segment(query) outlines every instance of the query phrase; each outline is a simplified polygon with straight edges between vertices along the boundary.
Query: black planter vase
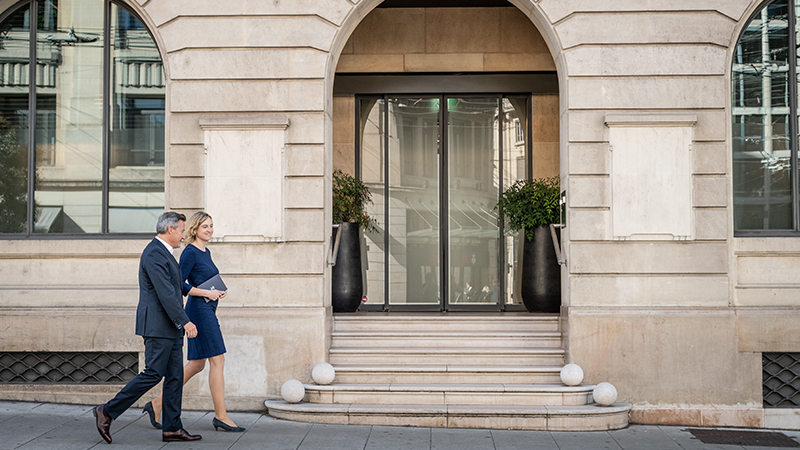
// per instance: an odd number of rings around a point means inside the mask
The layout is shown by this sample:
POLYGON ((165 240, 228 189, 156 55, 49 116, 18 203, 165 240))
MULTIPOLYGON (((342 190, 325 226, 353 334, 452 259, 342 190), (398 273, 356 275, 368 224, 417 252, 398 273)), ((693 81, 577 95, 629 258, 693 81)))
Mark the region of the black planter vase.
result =
MULTIPOLYGON (((541 226, 530 230, 526 230, 523 247, 523 254, 521 288, 522 301, 529 312, 550 313, 560 313, 561 299, 561 271, 555 251, 550 231, 549 226, 541 226), (531 240, 527 239, 531 232, 533 236, 531 240)), ((557 235, 560 239, 560 230, 556 229, 557 235)))
MULTIPOLYGON (((360 305, 363 293, 363 286, 360 243, 361 231, 359 224, 351 222, 340 223, 341 231, 341 241, 339 245, 336 263, 332 268, 332 304, 333 312, 338 313, 344 312, 349 313, 356 312, 360 305)), ((333 240, 335 246, 336 233, 334 230, 333 240)))

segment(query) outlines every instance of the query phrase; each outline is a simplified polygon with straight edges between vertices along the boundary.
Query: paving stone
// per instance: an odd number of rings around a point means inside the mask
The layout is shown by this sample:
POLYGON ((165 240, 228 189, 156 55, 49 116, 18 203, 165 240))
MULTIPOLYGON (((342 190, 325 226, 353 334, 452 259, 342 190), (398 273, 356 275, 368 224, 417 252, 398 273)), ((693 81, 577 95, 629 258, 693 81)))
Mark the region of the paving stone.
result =
POLYGON ((430 447, 432 432, 430 428, 403 427, 381 426, 373 426, 367 441, 366 450, 415 450, 430 447))
POLYGON ((544 431, 499 430, 492 430, 492 434, 496 450, 514 450, 518 449, 537 450, 558 450, 559 448, 549 431, 544 431))
POLYGON ((431 450, 474 450, 495 449, 491 430, 476 429, 433 428, 431 438, 431 450))

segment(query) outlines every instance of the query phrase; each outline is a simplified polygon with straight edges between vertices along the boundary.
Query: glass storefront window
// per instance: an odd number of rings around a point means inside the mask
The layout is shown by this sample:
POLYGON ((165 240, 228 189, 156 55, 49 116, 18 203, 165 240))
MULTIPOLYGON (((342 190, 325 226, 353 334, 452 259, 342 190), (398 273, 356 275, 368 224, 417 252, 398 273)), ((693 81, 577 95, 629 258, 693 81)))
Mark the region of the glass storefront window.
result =
POLYGON ((143 24, 128 9, 106 0, 39 0, 30 2, 8 15, 1 26, 10 32, 0 37, 0 62, 3 78, 0 93, 0 128, 13 129, 18 153, 16 161, 18 180, 13 189, 0 185, 0 233, 59 234, 152 233, 157 217, 164 209, 164 153, 165 91, 163 70, 158 49, 143 24), (14 217, 13 224, 4 225, 4 217, 14 217), (31 38, 36 39, 33 52, 29 43, 31 38), (28 98, 36 98, 35 104, 29 105, 28 98), (36 12, 33 20, 28 13, 32 10, 36 12), (28 118, 34 119, 31 131, 28 118))
POLYGON ((796 48, 798 13, 794 0, 779 0, 766 5, 754 15, 737 43, 733 59, 732 76, 732 115, 734 229, 737 235, 776 233, 793 233, 799 231, 798 211, 797 158, 797 138, 792 136, 797 132, 797 104, 791 101, 797 94, 797 83, 790 81, 790 74, 796 73, 797 55, 790 55, 789 49, 796 48))

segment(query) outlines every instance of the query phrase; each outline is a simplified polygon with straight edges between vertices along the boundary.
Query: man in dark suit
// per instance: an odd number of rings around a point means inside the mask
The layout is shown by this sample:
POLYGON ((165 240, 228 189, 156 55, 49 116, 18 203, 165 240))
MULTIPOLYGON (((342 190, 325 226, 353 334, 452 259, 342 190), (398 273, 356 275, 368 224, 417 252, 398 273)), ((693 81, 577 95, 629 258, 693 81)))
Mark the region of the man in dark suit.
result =
POLYGON ((192 441, 201 439, 201 435, 192 435, 183 429, 180 418, 183 380, 183 333, 190 338, 197 336, 197 328, 188 318, 183 308, 180 267, 171 253, 182 244, 186 216, 173 212, 166 212, 159 217, 156 227, 157 235, 142 252, 139 269, 139 300, 136 316, 136 334, 143 337, 145 348, 145 369, 133 379, 110 401, 93 409, 97 427, 102 438, 111 444, 110 424, 142 396, 163 379, 163 401, 162 440, 166 442, 177 441, 192 441))

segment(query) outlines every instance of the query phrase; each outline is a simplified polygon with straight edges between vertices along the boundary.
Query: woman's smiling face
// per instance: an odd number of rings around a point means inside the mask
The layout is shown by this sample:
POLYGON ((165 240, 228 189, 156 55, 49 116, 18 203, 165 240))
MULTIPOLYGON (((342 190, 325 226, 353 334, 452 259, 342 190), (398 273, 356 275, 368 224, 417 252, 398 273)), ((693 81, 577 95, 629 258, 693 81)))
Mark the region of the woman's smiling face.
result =
POLYGON ((214 231, 212 218, 208 217, 204 222, 200 224, 196 231, 196 238, 205 242, 210 241, 213 235, 214 231))

